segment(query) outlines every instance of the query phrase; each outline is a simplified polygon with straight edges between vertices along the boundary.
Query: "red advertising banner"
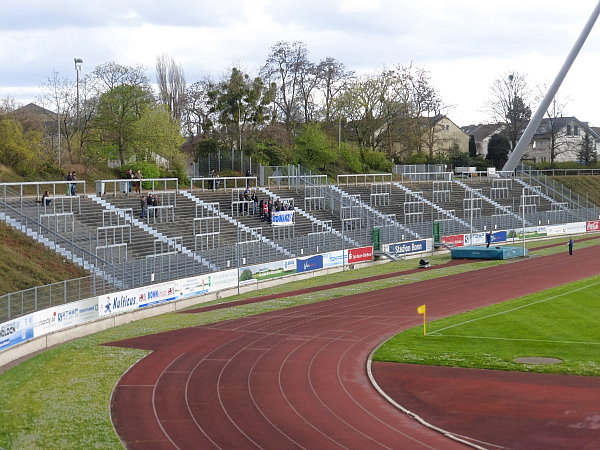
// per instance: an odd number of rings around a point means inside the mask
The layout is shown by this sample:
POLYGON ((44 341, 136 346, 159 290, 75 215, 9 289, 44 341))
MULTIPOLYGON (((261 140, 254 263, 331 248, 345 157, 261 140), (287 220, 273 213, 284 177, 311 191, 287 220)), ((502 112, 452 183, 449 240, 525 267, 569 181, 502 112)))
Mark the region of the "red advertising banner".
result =
POLYGON ((373 249, 372 245, 367 247, 362 247, 348 250, 348 263, 355 263, 365 261, 373 261, 373 249))
POLYGON ((586 224, 586 231, 589 232, 595 232, 600 231, 600 220, 596 220, 598 221, 587 221, 586 224))
POLYGON ((460 247, 460 246, 464 246, 464 235, 460 234, 462 235, 442 236, 442 242, 451 246, 460 247))

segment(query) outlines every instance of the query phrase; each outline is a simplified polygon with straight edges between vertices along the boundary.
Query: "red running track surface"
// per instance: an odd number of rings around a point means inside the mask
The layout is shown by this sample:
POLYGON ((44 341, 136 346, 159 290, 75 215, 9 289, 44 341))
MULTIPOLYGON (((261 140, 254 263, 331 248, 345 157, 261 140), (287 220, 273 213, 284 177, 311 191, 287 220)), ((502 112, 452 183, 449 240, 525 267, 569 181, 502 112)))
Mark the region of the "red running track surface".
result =
MULTIPOLYGON (((388 337, 421 323, 415 308, 426 302, 430 319, 445 317, 598 274, 599 246, 577 250, 572 258, 565 254, 528 258, 517 262, 460 274, 218 323, 125 340, 109 344, 154 350, 122 376, 112 396, 111 411, 115 428, 126 446, 133 449, 205 448, 324 449, 335 448, 370 449, 467 448, 464 444, 426 427, 392 405, 371 385, 366 368, 370 352, 388 337)), ((544 448, 585 449, 600 448, 600 385, 597 377, 573 377, 376 363, 372 366, 376 381, 395 401, 435 425, 486 448, 544 448)))

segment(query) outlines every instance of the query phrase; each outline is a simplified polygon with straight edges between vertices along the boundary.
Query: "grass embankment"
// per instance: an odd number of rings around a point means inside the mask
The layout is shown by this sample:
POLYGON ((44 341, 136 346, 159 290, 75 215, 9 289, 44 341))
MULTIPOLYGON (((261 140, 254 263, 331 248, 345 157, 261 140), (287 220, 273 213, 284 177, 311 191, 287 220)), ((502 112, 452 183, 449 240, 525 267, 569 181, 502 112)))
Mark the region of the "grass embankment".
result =
MULTIPOLYGON (((500 264, 512 263, 510 261, 486 261, 453 266, 349 286, 332 290, 328 289, 312 293, 211 311, 198 314, 168 314, 132 323, 77 340, 45 352, 9 370, 0 376, 0 448, 118 448, 120 442, 112 427, 109 412, 110 395, 117 381, 130 366, 147 353, 140 350, 99 346, 110 341, 245 316, 345 295, 376 290, 383 288, 500 264)), ((416 268, 417 260, 406 260, 393 263, 309 279, 229 298, 229 301, 287 291, 416 268)), ((559 247, 534 250, 539 246, 545 245, 549 241, 541 241, 527 245, 532 254, 541 255, 564 251, 564 239, 559 239, 559 247)), ((434 266, 450 260, 448 255, 438 255, 428 258, 434 266)), ((577 243, 577 249, 600 243, 600 237, 592 241, 577 243)))
POLYGON ((600 376, 600 335, 597 330, 600 320, 600 276, 517 299, 432 322, 427 325, 427 333, 424 337, 422 326, 408 330, 391 339, 378 349, 373 359, 379 361, 445 366, 584 375, 600 376), (524 364, 513 361, 520 357, 549 357, 563 360, 558 364, 524 364))
POLYGON ((562 185, 576 193, 578 193, 581 197, 586 198, 592 203, 596 205, 600 205, 600 176, 594 176, 590 175, 584 176, 581 175, 577 176, 556 176, 550 177, 562 185))
POLYGON ((78 266, 64 260, 53 251, 47 248, 20 232, 14 230, 4 223, 0 221, 0 274, 0 295, 33 287, 70 279, 88 276, 90 274, 78 266))

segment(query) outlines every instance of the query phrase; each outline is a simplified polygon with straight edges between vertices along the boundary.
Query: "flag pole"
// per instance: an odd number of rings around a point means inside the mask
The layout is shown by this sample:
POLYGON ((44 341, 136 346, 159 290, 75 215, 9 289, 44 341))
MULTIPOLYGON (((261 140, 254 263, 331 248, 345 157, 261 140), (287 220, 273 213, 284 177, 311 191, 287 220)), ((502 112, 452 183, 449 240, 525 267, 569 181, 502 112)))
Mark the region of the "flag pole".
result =
POLYGON ((423 315, 423 334, 425 337, 426 333, 426 306, 425 304, 420 306, 417 309, 417 313, 423 315))

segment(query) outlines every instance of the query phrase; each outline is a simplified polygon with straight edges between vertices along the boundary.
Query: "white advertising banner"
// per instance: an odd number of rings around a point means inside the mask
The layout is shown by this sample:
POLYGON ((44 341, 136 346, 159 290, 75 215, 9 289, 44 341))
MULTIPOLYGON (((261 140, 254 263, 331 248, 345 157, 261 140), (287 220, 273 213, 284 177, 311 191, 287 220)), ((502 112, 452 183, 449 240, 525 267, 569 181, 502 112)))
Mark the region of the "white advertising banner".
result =
POLYGON ((343 265, 344 259, 343 250, 338 251, 330 252, 323 254, 323 268, 325 268, 343 265))
POLYGON ((231 270, 224 271, 213 273, 208 276, 208 287, 209 292, 212 292, 220 290, 229 288, 236 287, 238 282, 238 272, 236 268, 231 270))
POLYGON ((289 226, 294 224, 294 210, 288 211, 276 211, 272 213, 271 222, 273 226, 289 226))
POLYGON ((109 294, 105 294, 98 297, 99 316, 102 317, 125 312, 138 308, 139 288, 109 294))
POLYGON ((201 275, 192 277, 176 281, 176 288, 179 295, 184 297, 187 296, 200 295, 208 293, 209 289, 208 280, 208 275, 201 275))
POLYGON ((176 284, 174 280, 169 282, 161 283, 157 285, 148 286, 139 288, 138 295, 138 307, 142 308, 167 302, 175 299, 179 296, 176 292, 176 284))
POLYGON ((567 223, 566 228, 567 234, 575 234, 584 233, 587 231, 586 222, 578 222, 574 223, 567 223))
POLYGON ((59 305, 39 311, 33 313, 34 337, 40 336, 72 326, 81 324, 99 318, 99 307, 97 297, 91 298, 70 303, 59 305))

